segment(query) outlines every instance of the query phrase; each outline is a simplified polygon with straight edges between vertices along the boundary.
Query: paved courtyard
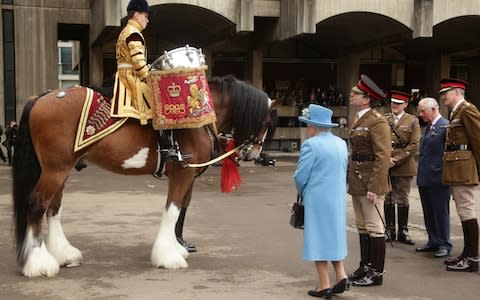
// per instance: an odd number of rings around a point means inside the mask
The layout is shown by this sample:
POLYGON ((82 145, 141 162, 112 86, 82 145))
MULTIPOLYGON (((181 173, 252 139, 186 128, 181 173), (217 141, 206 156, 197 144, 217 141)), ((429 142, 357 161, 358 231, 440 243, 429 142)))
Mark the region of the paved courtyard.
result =
MULTIPOLYGON (((159 227, 160 215, 166 199, 167 181, 155 179, 151 176, 122 176, 109 173, 92 165, 80 172, 72 171, 64 194, 63 223, 65 232, 71 243, 82 251, 84 259, 81 267, 63 268, 55 278, 30 278, 21 276, 16 266, 11 215, 11 188, 10 167, 0 163, 0 295, 0 299, 238 299, 313 299, 305 293, 316 286, 317 279, 312 263, 301 261, 302 231, 292 229, 288 224, 290 206, 296 194, 292 178, 295 167, 295 159, 279 160, 275 167, 256 166, 252 163, 242 163, 241 172, 244 182, 239 190, 231 194, 222 194, 219 190, 220 168, 212 167, 196 181, 192 203, 187 215, 184 235, 187 240, 196 244, 199 251, 188 258, 189 268, 184 270, 154 269, 150 263, 150 252, 159 227)), ((335 298, 342 299, 478 299, 479 273, 447 273, 441 260, 428 255, 415 253, 414 247, 396 243, 393 248, 387 244, 386 271, 383 287, 355 288, 335 298)), ((410 231, 419 246, 427 241, 417 190, 412 188, 410 231)), ((348 198, 349 254, 346 260, 347 273, 356 268, 359 260, 358 235, 353 227, 354 219, 351 203, 348 198)), ((451 208, 453 255, 459 254, 463 243, 460 223, 453 204, 451 208)))

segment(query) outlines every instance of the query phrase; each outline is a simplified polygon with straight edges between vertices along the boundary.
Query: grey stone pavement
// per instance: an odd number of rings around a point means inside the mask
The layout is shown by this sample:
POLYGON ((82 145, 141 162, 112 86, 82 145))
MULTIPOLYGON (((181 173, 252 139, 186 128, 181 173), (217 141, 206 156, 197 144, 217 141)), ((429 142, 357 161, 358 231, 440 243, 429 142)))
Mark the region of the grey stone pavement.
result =
MULTIPOLYGON (((240 169, 244 182, 240 189, 228 195, 219 192, 220 168, 212 167, 196 181, 192 203, 187 215, 184 235, 187 240, 196 244, 200 251, 188 257, 189 268, 184 270, 154 269, 150 263, 150 252, 159 227, 160 215, 166 199, 167 181, 155 179, 151 176, 122 176, 109 173, 92 165, 80 172, 72 171, 65 190, 62 219, 66 235, 71 243, 82 251, 84 259, 81 267, 63 268, 55 278, 26 278, 21 276, 15 262, 14 242, 12 237, 10 168, 0 162, 0 276, 0 299, 313 299, 305 293, 317 285, 317 277, 312 263, 301 261, 303 231, 291 228, 288 223, 290 208, 296 194, 292 177, 295 167, 295 158, 279 158, 275 167, 264 167, 244 162, 240 169)), ((395 243, 393 248, 387 244, 386 272, 383 287, 355 288, 333 299, 479 299, 480 273, 447 273, 441 260, 426 254, 415 254, 414 247, 395 243)), ((420 246, 426 242, 422 211, 417 191, 415 186, 411 194, 410 233, 420 246)), ((358 235, 353 227, 354 219, 350 198, 348 202, 348 239, 349 253, 345 262, 347 273, 356 268, 359 260, 358 235)), ((451 210, 453 255, 459 255, 463 242, 459 220, 452 202, 451 210)), ((333 269, 330 278, 334 282, 333 269)))

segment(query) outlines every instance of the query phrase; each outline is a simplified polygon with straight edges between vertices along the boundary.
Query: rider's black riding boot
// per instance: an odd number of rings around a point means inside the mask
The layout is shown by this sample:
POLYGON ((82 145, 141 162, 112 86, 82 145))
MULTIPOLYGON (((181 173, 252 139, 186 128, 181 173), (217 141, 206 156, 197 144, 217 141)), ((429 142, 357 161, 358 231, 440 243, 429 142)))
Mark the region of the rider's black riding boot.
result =
POLYGON ((177 221, 175 228, 175 232, 177 240, 188 252, 196 252, 197 250, 195 245, 189 243, 184 240, 183 239, 183 227, 187 208, 183 207, 182 207, 180 211, 180 214, 177 221))

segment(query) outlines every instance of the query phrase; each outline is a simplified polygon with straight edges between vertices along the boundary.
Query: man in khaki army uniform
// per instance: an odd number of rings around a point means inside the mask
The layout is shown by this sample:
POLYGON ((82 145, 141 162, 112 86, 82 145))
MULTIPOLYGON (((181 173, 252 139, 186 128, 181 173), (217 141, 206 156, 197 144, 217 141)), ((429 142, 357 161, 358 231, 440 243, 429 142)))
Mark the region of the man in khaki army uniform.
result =
POLYGON ((350 131, 351 156, 349 162, 348 180, 349 184, 348 192, 352 195, 353 206, 356 218, 356 224, 360 237, 361 259, 359 268, 348 277, 354 286, 365 286, 382 285, 385 255, 385 246, 383 214, 384 197, 391 189, 388 173, 390 165, 391 149, 391 136, 389 127, 384 117, 372 108, 373 104, 385 97, 384 93, 367 75, 362 75, 357 85, 352 88, 350 95, 350 103, 356 110, 356 116, 350 131))
POLYGON ((152 118, 153 97, 151 89, 147 83, 147 79, 149 72, 149 68, 146 62, 147 57, 145 40, 141 32, 145 29, 149 21, 148 19, 151 12, 148 4, 146 0, 131 0, 127 6, 128 18, 128 22, 120 34, 117 41, 116 48, 117 71, 115 76, 114 93, 112 101, 111 112, 111 117, 127 117, 139 119, 142 125, 146 125, 148 120, 152 118))
POLYGON ((475 213, 474 186, 479 184, 480 144, 480 113, 474 105, 466 101, 464 97, 468 83, 458 79, 442 79, 441 84, 440 96, 450 111, 449 122, 446 135, 445 151, 443 161, 443 184, 450 185, 457 212, 461 220, 464 236, 464 249, 459 257, 445 260, 447 271, 473 272, 478 271, 478 244, 479 232, 477 220, 475 213))
POLYGON ((410 245, 416 244, 409 236, 408 230, 409 195, 412 178, 416 175, 417 171, 416 163, 414 157, 418 150, 420 137, 420 130, 418 118, 405 112, 409 102, 411 95, 400 91, 391 91, 391 112, 385 116, 391 130, 392 148, 392 155, 390 159, 390 169, 389 173, 392 187, 392 191, 386 195, 384 208, 385 212, 386 231, 386 237, 387 241, 394 240, 410 245), (395 230, 396 224, 396 214, 395 205, 397 205, 398 221, 398 235, 395 230))

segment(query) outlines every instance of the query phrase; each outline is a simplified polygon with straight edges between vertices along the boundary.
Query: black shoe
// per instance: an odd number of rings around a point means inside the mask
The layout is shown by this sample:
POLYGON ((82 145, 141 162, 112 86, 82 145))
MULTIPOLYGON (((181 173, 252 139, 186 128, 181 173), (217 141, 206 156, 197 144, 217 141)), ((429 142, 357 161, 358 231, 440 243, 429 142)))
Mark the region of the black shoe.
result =
POLYGON ((435 252, 434 256, 437 258, 445 257, 450 255, 450 250, 449 250, 445 248, 440 248, 435 252))
POLYGON ((453 265, 447 265, 446 268, 447 271, 460 272, 477 272, 478 270, 478 263, 479 259, 478 258, 466 257, 459 261, 457 264, 453 265))
POLYGON ((397 241, 408 245, 414 245, 415 243, 410 237, 408 233, 408 231, 404 230, 399 232, 398 231, 397 237, 397 241))
POLYGON ((417 252, 436 252, 438 250, 437 247, 434 247, 427 244, 427 245, 422 246, 424 247, 419 247, 414 250, 417 252))
POLYGON ((333 289, 328 288, 320 291, 316 290, 312 290, 308 291, 308 295, 312 296, 313 297, 318 297, 328 299, 332 298, 333 293, 332 290, 333 289))
POLYGON ((353 273, 349 274, 348 273, 348 278, 350 282, 356 280, 357 280, 364 277, 366 274, 365 266, 361 265, 353 273))
POLYGON ((443 263, 448 266, 451 265, 455 265, 463 259, 465 257, 460 256, 459 257, 451 258, 446 258, 443 263))
POLYGON ((383 283, 383 273, 379 273, 374 271, 369 271, 363 278, 353 281, 351 285, 361 287, 376 286, 384 284, 383 283))
POLYGON ((177 241, 190 253, 197 252, 196 246, 185 241, 183 238, 177 237, 177 241))
POLYGON ((332 290, 333 294, 339 294, 349 290, 350 286, 350 281, 347 279, 349 278, 345 278, 343 279, 333 286, 332 290))

